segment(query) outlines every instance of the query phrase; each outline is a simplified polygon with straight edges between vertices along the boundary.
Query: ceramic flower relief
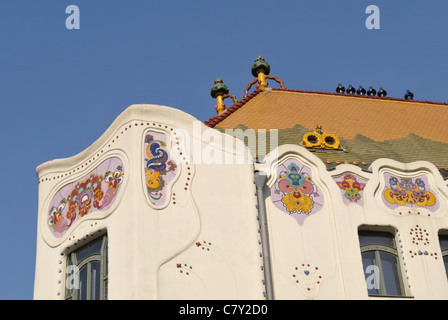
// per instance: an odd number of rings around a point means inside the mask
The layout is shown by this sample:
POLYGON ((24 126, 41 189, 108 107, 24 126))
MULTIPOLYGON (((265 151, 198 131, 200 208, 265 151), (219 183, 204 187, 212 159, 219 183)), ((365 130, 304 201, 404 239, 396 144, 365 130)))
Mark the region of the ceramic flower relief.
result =
POLYGON ((286 213, 294 217, 301 226, 305 218, 310 215, 319 211, 323 204, 323 196, 313 181, 311 175, 310 169, 305 166, 301 165, 295 160, 289 160, 277 168, 277 179, 271 189, 271 199, 277 208, 286 213))
POLYGON ((76 221, 95 211, 103 211, 109 208, 112 204, 118 193, 124 177, 123 165, 120 159, 116 158, 111 158, 102 163, 89 174, 75 182, 65 186, 59 190, 51 202, 47 221, 50 228, 54 235, 58 237, 62 236, 73 224, 76 221))
POLYGON ((352 174, 346 174, 341 178, 336 179, 336 182, 339 188, 342 190, 344 203, 347 205, 351 203, 359 203, 362 207, 363 203, 363 191, 366 185, 367 181, 360 178, 352 174))
POLYGON ((398 206, 419 207, 426 207, 431 211, 437 210, 438 206, 437 200, 430 188, 426 176, 423 175, 415 177, 401 177, 397 175, 385 174, 384 176, 386 184, 383 194, 385 203, 388 207, 393 208, 398 206))

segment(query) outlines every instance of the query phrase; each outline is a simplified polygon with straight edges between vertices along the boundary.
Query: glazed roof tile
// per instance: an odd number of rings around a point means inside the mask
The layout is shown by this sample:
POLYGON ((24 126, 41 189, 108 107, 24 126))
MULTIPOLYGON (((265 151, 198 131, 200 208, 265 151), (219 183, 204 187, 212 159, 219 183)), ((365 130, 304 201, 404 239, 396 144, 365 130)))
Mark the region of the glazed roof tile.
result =
MULTIPOLYGON (((372 162, 379 158, 390 158, 404 163, 422 160, 432 162, 439 170, 446 180, 448 176, 448 104, 444 103, 381 97, 374 97, 332 93, 303 91, 283 89, 272 89, 262 92, 257 90, 227 109, 223 114, 210 118, 205 124, 220 130, 240 128, 263 129, 278 129, 278 145, 289 144, 300 145, 304 134, 315 131, 316 125, 322 125, 323 131, 339 136, 344 153, 325 150, 310 150, 317 156, 331 169, 341 163, 351 163, 367 169, 372 162)), ((249 146, 252 150, 255 146, 249 146)), ((256 150, 251 151, 256 154, 256 150)))
POLYGON ((227 109, 222 115, 210 118, 205 124, 211 127, 234 128, 239 124, 254 129, 287 129, 299 124, 313 132, 317 124, 322 125, 324 131, 334 134, 340 138, 354 139, 356 135, 360 134, 375 141, 386 141, 406 137, 413 133, 425 139, 448 143, 448 104, 434 102, 381 97, 376 97, 331 93, 303 91, 283 89, 272 89, 262 92, 257 90, 227 109))

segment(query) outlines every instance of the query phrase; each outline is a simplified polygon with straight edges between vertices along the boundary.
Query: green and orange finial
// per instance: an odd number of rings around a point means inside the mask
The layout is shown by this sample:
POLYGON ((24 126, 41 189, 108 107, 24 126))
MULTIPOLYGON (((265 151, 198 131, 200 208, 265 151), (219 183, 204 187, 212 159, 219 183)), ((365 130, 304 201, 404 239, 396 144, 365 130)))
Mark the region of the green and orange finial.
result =
POLYGON ((252 66, 251 70, 252 74, 254 77, 258 77, 258 82, 257 89, 259 89, 262 91, 269 85, 266 81, 266 76, 269 75, 270 71, 270 66, 265 60, 262 56, 258 56, 255 60, 252 66))
POLYGON ((244 98, 247 97, 252 86, 257 83, 256 88, 261 91, 267 91, 268 83, 265 79, 272 79, 279 84, 281 89, 287 89, 284 85, 283 81, 274 76, 270 75, 270 66, 265 60, 262 56, 258 56, 255 60, 251 69, 252 75, 257 78, 250 82, 244 92, 244 98))
POLYGON ((229 91, 228 87, 224 84, 222 79, 218 78, 214 81, 214 85, 211 88, 211 97, 216 98, 217 100, 216 110, 218 115, 221 115, 224 110, 225 110, 225 106, 223 96, 228 94, 230 92, 229 91))

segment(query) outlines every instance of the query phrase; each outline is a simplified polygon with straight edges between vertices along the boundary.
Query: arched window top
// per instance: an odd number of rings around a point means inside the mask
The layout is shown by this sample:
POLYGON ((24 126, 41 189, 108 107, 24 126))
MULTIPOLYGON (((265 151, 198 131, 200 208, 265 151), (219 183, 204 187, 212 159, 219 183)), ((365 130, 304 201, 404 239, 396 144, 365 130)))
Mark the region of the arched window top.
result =
POLYGON ((381 231, 359 230, 359 236, 360 244, 361 248, 365 250, 369 250, 369 248, 373 250, 376 248, 380 248, 383 250, 388 248, 392 249, 396 249, 395 241, 395 237, 392 233, 385 231, 381 231))

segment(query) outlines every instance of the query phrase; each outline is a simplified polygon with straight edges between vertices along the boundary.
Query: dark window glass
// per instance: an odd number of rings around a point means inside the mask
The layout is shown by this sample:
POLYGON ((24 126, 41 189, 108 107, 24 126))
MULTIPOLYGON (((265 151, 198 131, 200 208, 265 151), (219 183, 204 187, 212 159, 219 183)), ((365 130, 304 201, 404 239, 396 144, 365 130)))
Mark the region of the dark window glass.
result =
POLYGON ((96 300, 107 299, 107 290, 108 274, 107 261, 108 263, 107 239, 106 234, 72 252, 67 256, 67 270, 66 289, 66 299, 91 300, 96 300))
POLYGON ((84 267, 80 269, 79 274, 79 285, 78 296, 78 300, 86 300, 87 298, 87 272, 88 266, 84 266, 84 267))
POLYGON ((100 291, 101 285, 100 287, 101 281, 101 265, 100 261, 94 261, 90 264, 91 270, 90 268, 91 276, 90 275, 91 283, 91 300, 99 300, 100 298, 100 291))
POLYGON ((439 236, 441 249, 443 251, 448 250, 448 235, 441 235, 439 236))
POLYGON ((444 234, 440 235, 439 236, 439 240, 443 258, 445 269, 445 271, 448 278, 448 235, 444 234))
POLYGON ((376 295, 380 294, 379 289, 379 278, 375 275, 376 269, 371 267, 371 266, 375 266, 375 252, 372 251, 362 252, 362 259, 364 270, 366 277, 366 283, 369 295, 376 295))
POLYGON ((445 270, 448 278, 448 255, 447 255, 443 257, 444 264, 445 266, 445 270))
POLYGON ((382 264, 381 268, 384 279, 384 281, 386 288, 387 295, 394 295, 398 296, 402 295, 400 281, 398 273, 399 266, 398 265, 398 260, 396 256, 389 253, 384 252, 380 252, 380 259, 382 264))
POLYGON ((395 248, 394 239, 394 235, 388 232, 363 231, 359 231, 360 244, 361 246, 370 245, 381 245, 393 248, 395 248))
POLYGON ((368 293, 369 295, 392 296, 404 296, 404 291, 400 271, 400 267, 396 248, 394 235, 388 232, 364 231, 359 231, 359 237, 361 248, 361 252, 368 293))
POLYGON ((77 260, 78 262, 82 261, 88 257, 93 255, 97 255, 101 254, 102 242, 103 238, 102 237, 100 238, 95 240, 90 243, 87 244, 76 251, 77 260))

